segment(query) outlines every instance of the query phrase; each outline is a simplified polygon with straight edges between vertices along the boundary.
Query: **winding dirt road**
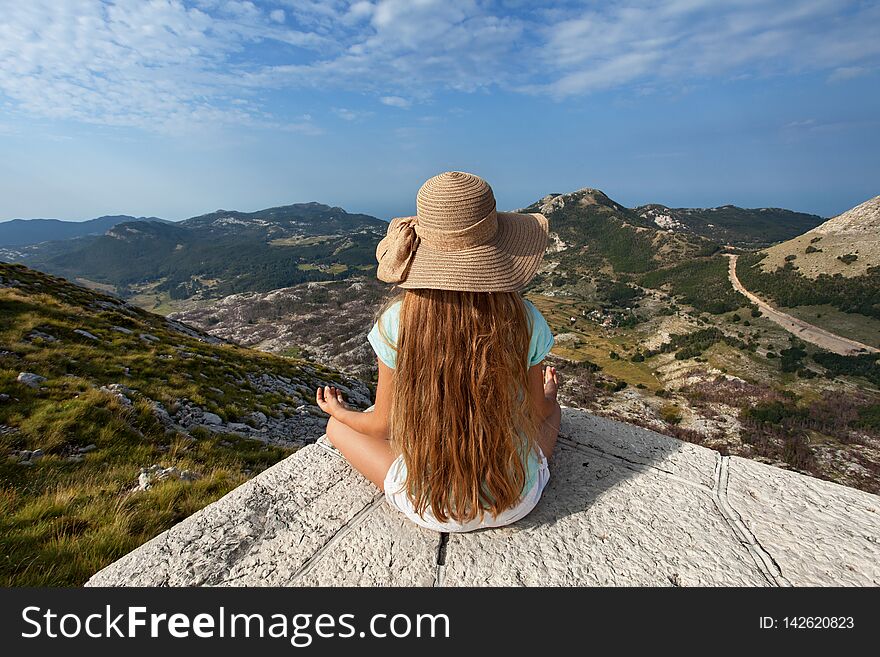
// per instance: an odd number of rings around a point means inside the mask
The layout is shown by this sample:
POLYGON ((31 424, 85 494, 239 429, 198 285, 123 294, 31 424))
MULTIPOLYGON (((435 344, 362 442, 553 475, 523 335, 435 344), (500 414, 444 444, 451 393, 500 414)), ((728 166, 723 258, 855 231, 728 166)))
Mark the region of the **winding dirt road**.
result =
POLYGON ((849 339, 837 335, 774 308, 758 297, 744 288, 736 275, 736 264, 738 256, 733 254, 725 254, 729 259, 729 278, 734 288, 758 306, 765 316, 799 338, 829 351, 842 355, 853 355, 866 352, 880 353, 880 349, 849 339))

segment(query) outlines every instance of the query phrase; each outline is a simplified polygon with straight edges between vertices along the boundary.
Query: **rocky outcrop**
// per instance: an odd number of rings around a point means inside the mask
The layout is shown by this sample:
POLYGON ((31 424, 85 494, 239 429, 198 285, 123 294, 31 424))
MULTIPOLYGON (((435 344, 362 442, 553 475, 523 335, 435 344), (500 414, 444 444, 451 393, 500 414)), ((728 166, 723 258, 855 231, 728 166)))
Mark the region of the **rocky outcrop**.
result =
POLYGON ((467 585, 625 585, 696 586, 880 585, 880 497, 686 443, 643 429, 566 407, 558 446, 550 461, 551 481, 533 513, 510 527, 467 534, 442 535, 416 527, 386 504, 382 495, 343 460, 324 440, 302 449, 93 576, 87 586, 308 585, 460 586, 467 585))

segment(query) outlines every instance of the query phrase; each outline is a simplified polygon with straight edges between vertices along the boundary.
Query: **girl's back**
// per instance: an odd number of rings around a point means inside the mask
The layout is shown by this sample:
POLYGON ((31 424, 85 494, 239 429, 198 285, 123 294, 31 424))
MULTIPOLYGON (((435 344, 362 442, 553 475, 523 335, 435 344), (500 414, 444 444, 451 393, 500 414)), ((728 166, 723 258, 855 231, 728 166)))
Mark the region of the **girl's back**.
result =
POLYGON ((543 215, 497 212, 491 188, 481 178, 461 172, 448 172, 428 180, 417 193, 417 216, 393 219, 377 248, 378 278, 401 287, 405 293, 387 304, 367 337, 377 353, 379 374, 373 413, 359 413, 346 408, 338 392, 328 387, 317 392, 318 404, 331 415, 326 435, 358 470, 385 491, 389 503, 421 525, 442 531, 461 531, 507 524, 524 516, 535 506, 550 476, 545 455, 553 451, 559 424, 555 371, 540 366, 554 341, 542 314, 519 294, 540 265, 549 229, 543 215))
POLYGON ((405 479, 406 491, 417 513, 423 514, 427 508, 438 521, 471 521, 484 509, 498 516, 531 490, 537 480, 542 455, 535 444, 538 413, 528 392, 528 369, 541 363, 553 345, 553 336, 545 320, 535 306, 515 292, 487 293, 424 289, 410 291, 389 303, 367 336, 379 359, 395 372, 395 397, 392 409, 392 443, 403 457, 394 476, 405 479))

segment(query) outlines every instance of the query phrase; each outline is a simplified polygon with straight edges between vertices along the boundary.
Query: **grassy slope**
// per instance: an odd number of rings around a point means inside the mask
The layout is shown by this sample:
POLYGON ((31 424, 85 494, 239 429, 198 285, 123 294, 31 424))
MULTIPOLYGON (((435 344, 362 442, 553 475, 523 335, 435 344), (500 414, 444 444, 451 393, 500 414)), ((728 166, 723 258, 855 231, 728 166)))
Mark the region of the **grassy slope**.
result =
POLYGON ((248 372, 268 372, 312 385, 341 378, 326 368, 224 344, 211 344, 175 331, 161 317, 122 304, 117 300, 20 266, 0 264, 0 392, 9 397, 0 402, 0 554, 0 585, 78 585, 100 568, 214 500, 291 452, 253 440, 195 430, 191 435, 164 427, 153 413, 149 399, 160 402, 171 410, 183 396, 230 421, 256 410, 276 415, 283 396, 258 392, 245 383, 248 372), (196 482, 164 481, 147 491, 131 493, 141 467, 154 464, 192 470, 202 475, 196 482), (138 391, 130 408, 99 387, 116 382, 138 391), (11 458, 15 450, 44 449, 47 455, 27 468, 11 458), (22 370, 48 377, 38 390, 15 382, 22 370), (89 443, 98 446, 79 463, 68 460, 68 456, 89 443), (54 342, 28 337, 34 329, 56 337, 54 342), (73 332, 80 327, 101 338, 98 342, 73 332), (160 339, 149 343, 138 335, 143 331, 160 339), (132 335, 114 331, 113 325, 129 328, 132 335))
POLYGON ((824 305, 788 307, 780 307, 781 311, 837 334, 876 347, 880 347, 880 319, 870 317, 856 313, 846 313, 828 304, 824 305))

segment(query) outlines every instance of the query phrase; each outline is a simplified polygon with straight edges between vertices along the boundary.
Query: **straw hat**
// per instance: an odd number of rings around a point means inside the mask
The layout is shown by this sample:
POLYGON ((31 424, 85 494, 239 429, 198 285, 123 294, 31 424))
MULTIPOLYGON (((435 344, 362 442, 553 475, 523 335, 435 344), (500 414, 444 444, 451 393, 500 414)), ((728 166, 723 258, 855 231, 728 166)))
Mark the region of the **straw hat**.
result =
POLYGON ((548 223, 544 215, 497 212, 495 199, 491 188, 483 179, 468 173, 454 171, 440 174, 426 181, 417 194, 417 216, 393 218, 386 235, 377 245, 378 279, 405 288, 424 288, 484 292, 516 291, 523 288, 533 277, 543 256, 548 236, 548 223))

